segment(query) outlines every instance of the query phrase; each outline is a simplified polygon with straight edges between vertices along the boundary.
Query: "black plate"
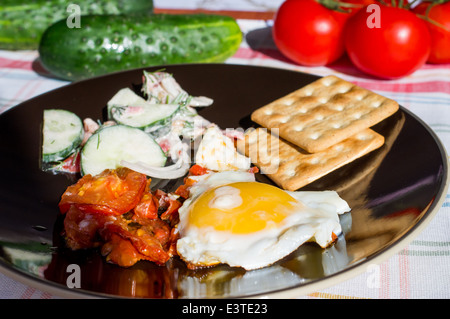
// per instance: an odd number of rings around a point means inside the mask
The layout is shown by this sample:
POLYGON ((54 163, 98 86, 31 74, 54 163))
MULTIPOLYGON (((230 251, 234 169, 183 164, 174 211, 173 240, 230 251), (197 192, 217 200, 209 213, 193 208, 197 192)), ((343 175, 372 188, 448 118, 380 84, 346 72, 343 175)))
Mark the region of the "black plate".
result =
MULTIPOLYGON (((277 297, 296 296, 335 284, 364 271, 368 265, 381 262, 408 244, 428 223, 442 204, 448 183, 447 158, 443 147, 434 133, 418 118, 403 108, 373 128, 386 137, 386 145, 366 156, 324 177, 302 189, 309 190, 335 189, 352 206, 352 212, 342 216, 344 234, 334 246, 324 250, 313 244, 306 244, 277 264, 260 270, 250 271, 223 266, 190 272, 176 257, 163 268, 144 261, 126 269, 105 262, 96 250, 73 252, 65 249, 60 237, 61 221, 57 207, 61 194, 74 181, 64 176, 45 173, 40 168, 41 126, 43 110, 49 108, 63 108, 73 111, 82 118, 103 119, 104 104, 122 87, 139 88, 142 82, 142 69, 113 74, 72 84, 34 98, 11 109, 0 116, 0 165, 2 172, 0 183, 0 271, 20 281, 60 296, 77 297, 122 297, 181 298, 270 296, 277 297), (67 282, 77 283, 70 276, 72 263, 80 267, 80 288, 67 288, 67 282)), ((248 117, 253 110, 317 79, 314 75, 271 68, 218 64, 166 66, 166 70, 172 73, 183 88, 193 95, 204 95, 214 99, 214 104, 199 113, 224 128, 247 128, 253 124, 248 117)), ((257 177, 262 181, 270 182, 262 176, 257 177)))

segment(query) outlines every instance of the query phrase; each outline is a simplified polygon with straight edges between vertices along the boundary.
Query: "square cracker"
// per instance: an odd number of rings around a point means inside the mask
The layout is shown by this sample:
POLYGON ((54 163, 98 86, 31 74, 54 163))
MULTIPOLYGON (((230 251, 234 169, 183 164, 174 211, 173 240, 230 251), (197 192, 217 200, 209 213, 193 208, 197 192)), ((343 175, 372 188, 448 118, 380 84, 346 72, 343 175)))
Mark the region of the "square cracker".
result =
POLYGON ((258 128, 246 132, 245 138, 237 142, 237 149, 242 153, 249 157, 256 166, 260 169, 261 173, 265 174, 279 186, 286 190, 293 191, 298 189, 312 182, 346 164, 380 147, 384 144, 384 137, 370 129, 366 129, 345 140, 334 145, 327 150, 315 153, 309 153, 277 136, 271 133, 266 128, 258 128))
POLYGON ((339 142, 361 131, 374 125, 393 114, 399 109, 399 104, 395 101, 358 86, 332 75, 324 77, 266 105, 254 111, 251 116, 252 120, 262 126, 270 129, 277 128, 281 137, 311 153, 322 151, 339 142))

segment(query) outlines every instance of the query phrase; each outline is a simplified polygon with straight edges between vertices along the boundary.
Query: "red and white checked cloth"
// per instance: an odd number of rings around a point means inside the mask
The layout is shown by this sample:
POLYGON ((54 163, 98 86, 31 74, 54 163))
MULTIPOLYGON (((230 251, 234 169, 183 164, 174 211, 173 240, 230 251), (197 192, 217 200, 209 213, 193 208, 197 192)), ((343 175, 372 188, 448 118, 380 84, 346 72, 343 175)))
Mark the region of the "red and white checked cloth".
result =
MULTIPOLYGON (((412 75, 396 81, 381 81, 367 77, 354 68, 345 58, 328 67, 304 67, 292 64, 280 55, 273 44, 268 29, 271 21, 253 20, 238 20, 246 39, 236 54, 225 63, 274 67, 294 70, 321 75, 335 74, 358 85, 370 89, 395 100, 425 121, 437 134, 446 148, 450 151, 450 65, 426 65, 412 75)), ((394 299, 411 298, 450 298, 450 205, 450 195, 447 194, 444 204, 435 217, 423 232, 405 248, 384 262, 379 267, 379 285, 369 285, 370 273, 364 273, 337 285, 299 298, 390 298, 394 299)), ((52 79, 44 76, 44 71, 38 68, 34 62, 38 56, 37 51, 22 51, 16 52, 0 51, 0 113, 23 101, 55 88, 60 87, 69 83, 52 79)), ((0 298, 59 298, 48 293, 22 284, 0 273, 0 298)))

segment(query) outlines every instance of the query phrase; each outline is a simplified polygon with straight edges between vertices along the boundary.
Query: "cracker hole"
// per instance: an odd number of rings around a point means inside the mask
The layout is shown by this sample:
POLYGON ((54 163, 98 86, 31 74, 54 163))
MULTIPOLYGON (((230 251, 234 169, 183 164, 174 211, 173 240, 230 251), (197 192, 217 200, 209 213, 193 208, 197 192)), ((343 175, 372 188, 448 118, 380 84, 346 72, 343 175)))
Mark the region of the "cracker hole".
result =
POLYGON ((357 139, 362 141, 369 140, 372 138, 370 135, 364 134, 358 134, 356 137, 357 139))
POLYGON ((283 117, 285 118, 282 118, 278 121, 283 124, 288 122, 289 118, 287 117, 283 117))
POLYGON ((320 97, 319 100, 320 103, 324 104, 328 102, 328 98, 324 97, 320 97))
POLYGON ((342 124, 340 123, 333 123, 332 126, 334 129, 338 129, 342 127, 342 124))
POLYGON ((324 86, 329 86, 333 84, 335 82, 331 79, 324 79, 322 83, 323 83, 324 86))
POLYGON ((376 108, 380 106, 381 106, 382 102, 380 101, 375 101, 370 105, 375 108, 376 108))
POLYGON ((318 115, 314 118, 319 121, 320 121, 324 119, 324 116, 322 115, 318 115))
POLYGON ((305 90, 304 94, 306 95, 304 96, 311 96, 313 94, 313 90, 305 90))
POLYGON ((352 88, 347 86, 343 86, 339 88, 338 92, 342 94, 345 93, 349 92, 351 89, 352 88))
POLYGON ((312 165, 316 165, 320 163, 320 160, 317 158, 312 158, 309 163, 312 165))
POLYGON ((309 138, 313 140, 317 140, 321 135, 320 133, 314 133, 310 135, 309 138))
POLYGON ((291 169, 289 169, 285 172, 285 176, 286 175, 290 177, 294 177, 296 174, 295 170, 291 169))
POLYGON ((264 113, 266 115, 272 115, 273 113, 273 111, 268 109, 269 110, 265 110, 264 113))
POLYGON ((299 132, 303 130, 303 126, 297 125, 299 126, 295 126, 294 129, 296 132, 299 132))

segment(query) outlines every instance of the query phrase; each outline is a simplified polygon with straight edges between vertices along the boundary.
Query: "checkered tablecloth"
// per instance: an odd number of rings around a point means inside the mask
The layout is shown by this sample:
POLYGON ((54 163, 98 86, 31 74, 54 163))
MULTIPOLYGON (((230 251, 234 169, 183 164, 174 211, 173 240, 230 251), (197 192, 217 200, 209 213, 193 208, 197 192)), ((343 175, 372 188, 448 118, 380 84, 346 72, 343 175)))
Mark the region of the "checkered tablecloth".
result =
MULTIPOLYGON (((259 20, 238 20, 246 38, 235 55, 225 63, 273 67, 293 70, 320 75, 335 74, 347 80, 393 99, 420 117, 434 130, 446 148, 450 151, 450 65, 426 65, 412 75, 398 80, 390 81, 377 80, 366 76, 353 67, 349 60, 344 58, 328 67, 304 67, 293 64, 285 59, 276 49, 271 39, 270 32, 271 21, 259 20)), ((443 206, 423 232, 401 251, 379 265, 379 279, 375 285, 371 281, 371 273, 367 272, 334 286, 298 298, 450 298, 450 195, 447 194, 443 206)), ((70 83, 49 78, 36 62, 38 55, 37 51, 0 51, 0 113, 32 97, 70 83)), ((0 273, 0 298, 59 298, 46 292, 27 286, 0 273)))

